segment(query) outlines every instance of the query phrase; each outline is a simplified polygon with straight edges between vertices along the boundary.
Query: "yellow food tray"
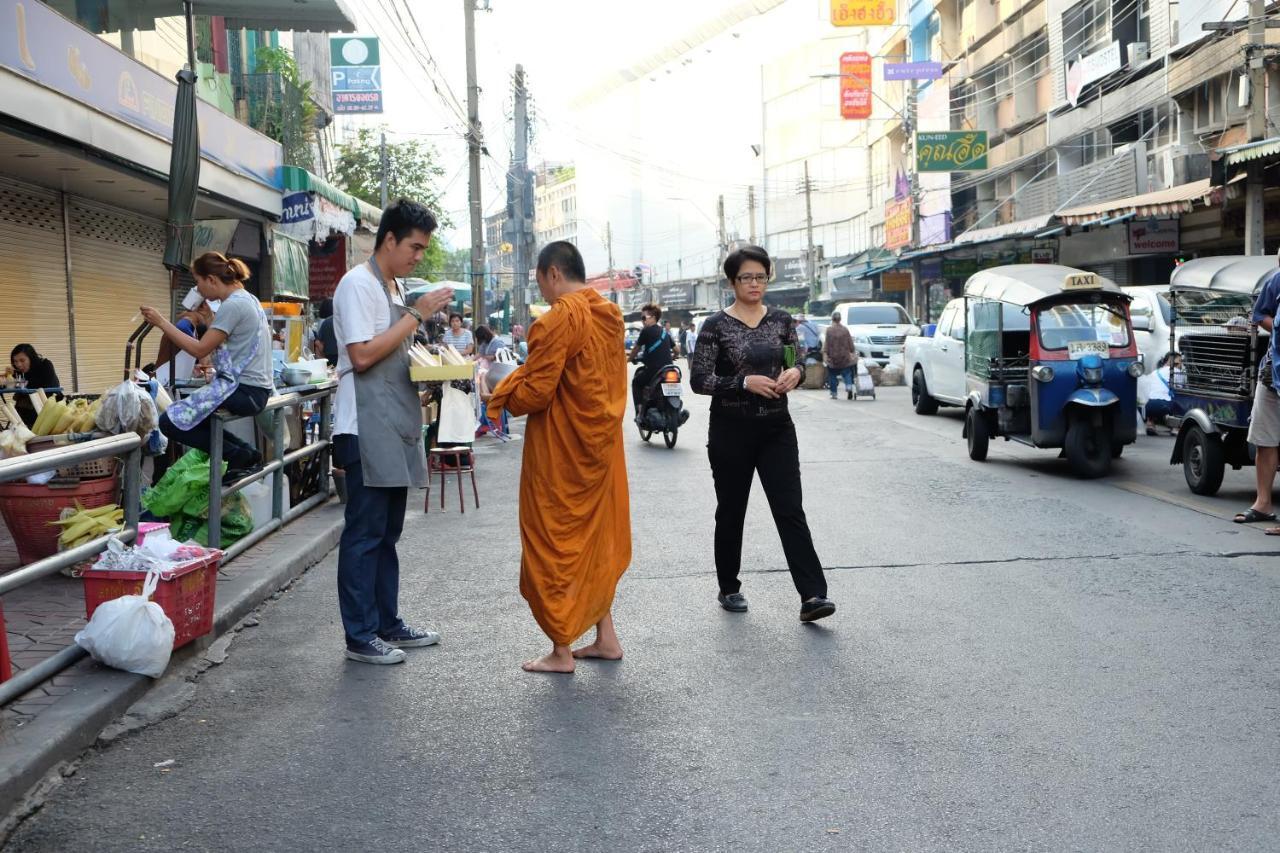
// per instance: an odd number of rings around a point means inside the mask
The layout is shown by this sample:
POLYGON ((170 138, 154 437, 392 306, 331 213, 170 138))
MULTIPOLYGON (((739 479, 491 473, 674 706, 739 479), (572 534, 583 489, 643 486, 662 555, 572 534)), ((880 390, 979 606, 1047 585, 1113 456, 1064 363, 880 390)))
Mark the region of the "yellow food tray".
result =
POLYGON ((432 382, 456 380, 469 380, 474 378, 474 364, 460 365, 422 366, 410 365, 410 379, 416 382, 432 382))

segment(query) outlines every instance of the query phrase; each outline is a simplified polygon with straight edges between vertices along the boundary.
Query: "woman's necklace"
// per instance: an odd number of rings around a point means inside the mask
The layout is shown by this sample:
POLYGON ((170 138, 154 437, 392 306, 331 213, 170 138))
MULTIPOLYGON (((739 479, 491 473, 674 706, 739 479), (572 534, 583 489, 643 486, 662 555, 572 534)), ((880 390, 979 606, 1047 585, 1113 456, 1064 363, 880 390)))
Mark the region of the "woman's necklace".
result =
POLYGON ((740 322, 752 328, 758 326, 767 313, 767 308, 764 304, 760 304, 758 312, 753 316, 749 316, 741 305, 736 302, 725 311, 740 322))

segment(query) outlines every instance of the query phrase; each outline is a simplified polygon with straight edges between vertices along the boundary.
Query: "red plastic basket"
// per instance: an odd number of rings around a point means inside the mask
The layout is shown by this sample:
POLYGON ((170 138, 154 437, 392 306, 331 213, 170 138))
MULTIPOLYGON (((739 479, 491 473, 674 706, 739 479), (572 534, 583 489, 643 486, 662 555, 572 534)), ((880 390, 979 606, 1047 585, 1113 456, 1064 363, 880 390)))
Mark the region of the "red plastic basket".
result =
POLYGON ((64 508, 72 507, 77 500, 85 509, 92 509, 116 502, 120 485, 119 476, 92 480, 84 480, 74 486, 62 487, 14 482, 0 483, 0 513, 16 544, 20 561, 27 564, 56 553, 60 529, 49 522, 56 521, 64 508))
MULTIPOLYGON (((175 632, 174 649, 212 632, 217 572, 224 552, 216 550, 203 557, 177 565, 172 571, 163 573, 152 598, 159 605, 174 624, 175 632)), ((90 618, 100 603, 126 595, 141 594, 146 572, 87 570, 78 573, 83 580, 86 605, 86 618, 90 618)))

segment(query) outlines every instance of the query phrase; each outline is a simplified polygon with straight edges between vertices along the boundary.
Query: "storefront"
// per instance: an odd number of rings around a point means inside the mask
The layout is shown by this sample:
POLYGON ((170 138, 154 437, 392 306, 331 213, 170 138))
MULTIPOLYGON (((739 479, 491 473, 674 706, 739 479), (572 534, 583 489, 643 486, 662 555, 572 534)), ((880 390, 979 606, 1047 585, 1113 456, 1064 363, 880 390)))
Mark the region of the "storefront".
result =
POLYGON ((281 222, 276 231, 306 246, 306 287, 303 297, 318 301, 331 297, 339 281, 348 269, 369 253, 360 253, 357 235, 373 237, 379 224, 382 212, 299 167, 285 166, 283 172, 284 193, 281 222))

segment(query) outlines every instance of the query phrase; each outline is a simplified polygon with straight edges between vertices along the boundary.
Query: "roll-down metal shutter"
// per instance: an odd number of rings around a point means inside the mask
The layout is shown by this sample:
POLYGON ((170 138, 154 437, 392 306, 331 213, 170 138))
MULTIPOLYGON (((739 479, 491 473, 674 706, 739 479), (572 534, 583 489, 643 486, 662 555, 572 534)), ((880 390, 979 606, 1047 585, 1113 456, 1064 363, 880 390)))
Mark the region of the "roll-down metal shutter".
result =
MULTIPOLYGON (((167 312, 171 303, 169 275, 163 264, 164 235, 162 222, 98 203, 70 198, 71 264, 77 331, 77 354, 81 390, 98 393, 122 381, 126 340, 142 320, 133 320, 142 304, 167 312)), ((153 329, 144 341, 143 364, 154 361, 162 335, 153 329)))
POLYGON ((71 388, 73 384, 63 222, 59 196, 57 192, 0 177, 0 343, 3 347, 3 365, 9 365, 8 355, 14 345, 28 342, 43 356, 51 360, 64 387, 71 388))

